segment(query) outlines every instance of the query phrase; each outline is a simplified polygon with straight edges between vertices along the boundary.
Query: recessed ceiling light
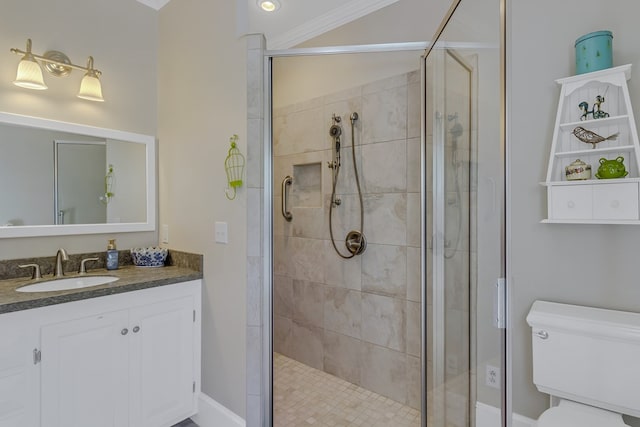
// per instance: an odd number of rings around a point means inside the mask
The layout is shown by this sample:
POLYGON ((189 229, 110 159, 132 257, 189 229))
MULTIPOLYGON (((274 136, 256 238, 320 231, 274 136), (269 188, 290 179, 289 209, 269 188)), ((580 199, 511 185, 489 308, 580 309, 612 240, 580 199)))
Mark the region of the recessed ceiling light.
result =
POLYGON ((263 10, 267 12, 273 12, 280 8, 280 3, 276 0, 258 0, 257 5, 263 10))

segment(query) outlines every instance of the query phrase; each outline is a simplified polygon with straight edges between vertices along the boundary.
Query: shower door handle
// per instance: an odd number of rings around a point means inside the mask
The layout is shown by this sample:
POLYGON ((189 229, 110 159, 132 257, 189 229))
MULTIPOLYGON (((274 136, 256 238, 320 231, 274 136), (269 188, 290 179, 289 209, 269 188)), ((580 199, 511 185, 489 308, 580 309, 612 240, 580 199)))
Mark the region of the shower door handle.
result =
POLYGON ((290 176, 286 176, 282 182, 282 214, 286 221, 290 222, 292 219, 292 214, 288 210, 288 187, 292 184, 293 178, 290 176))

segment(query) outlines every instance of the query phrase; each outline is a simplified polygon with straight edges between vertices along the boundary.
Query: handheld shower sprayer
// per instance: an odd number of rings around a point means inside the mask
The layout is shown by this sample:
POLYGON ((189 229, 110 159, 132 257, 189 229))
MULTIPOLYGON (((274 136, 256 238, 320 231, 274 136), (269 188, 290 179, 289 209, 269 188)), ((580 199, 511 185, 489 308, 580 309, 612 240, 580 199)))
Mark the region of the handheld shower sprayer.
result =
POLYGON ((355 177, 360 205, 360 229, 350 231, 345 238, 345 245, 348 251, 348 255, 342 254, 336 245, 333 233, 333 210, 341 204, 341 200, 336 194, 336 188, 341 165, 340 158, 341 157, 340 150, 342 129, 340 125, 342 118, 333 113, 332 119, 333 123, 329 130, 329 134, 333 138, 335 147, 333 161, 328 162, 328 166, 332 171, 332 182, 333 180, 329 217, 329 228, 332 244, 337 254, 341 257, 347 259, 352 258, 363 253, 366 248, 366 239, 363 233, 364 210, 363 201, 356 160, 355 141, 355 122, 359 119, 358 113, 354 112, 349 116, 351 127, 351 152, 355 177))

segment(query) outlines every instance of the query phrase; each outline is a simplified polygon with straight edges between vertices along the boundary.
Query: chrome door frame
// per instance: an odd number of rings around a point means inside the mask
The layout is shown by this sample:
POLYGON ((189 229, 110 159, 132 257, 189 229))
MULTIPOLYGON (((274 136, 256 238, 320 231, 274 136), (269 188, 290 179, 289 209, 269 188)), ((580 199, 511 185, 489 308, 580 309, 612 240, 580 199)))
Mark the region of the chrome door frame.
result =
MULTIPOLYGON (((263 387, 263 427, 273 427, 273 308, 272 304, 273 298, 273 187, 272 90, 272 58, 287 57, 394 52, 409 51, 424 52, 431 43, 425 42, 399 43, 343 46, 264 51, 264 98, 263 102, 264 124, 264 181, 263 204, 264 223, 263 248, 264 253, 263 300, 263 353, 262 357, 263 387)), ((423 222, 426 215, 426 197, 424 186, 426 169, 425 160, 425 139, 421 137, 421 217, 423 222)), ((421 362, 422 367, 421 390, 422 399, 421 424, 426 427, 426 371, 425 364, 421 362)), ((422 294, 426 293, 425 230, 423 229, 421 235, 421 274, 422 294)), ((426 303, 423 299, 421 303, 422 321, 421 361, 425 360, 425 336, 426 303)), ((472 43, 458 43, 460 47, 477 47, 483 45, 472 43)), ((421 84, 421 94, 426 90, 423 78, 421 84)), ((424 115, 421 115, 421 126, 424 127, 424 115)), ((421 56, 417 54, 416 59, 422 64, 421 56)))

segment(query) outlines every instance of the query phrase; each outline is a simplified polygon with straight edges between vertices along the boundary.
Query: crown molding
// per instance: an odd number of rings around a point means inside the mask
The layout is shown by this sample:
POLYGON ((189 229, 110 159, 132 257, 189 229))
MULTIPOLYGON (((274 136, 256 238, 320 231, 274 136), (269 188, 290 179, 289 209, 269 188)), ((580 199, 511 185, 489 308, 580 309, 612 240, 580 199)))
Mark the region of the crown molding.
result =
POLYGON ((169 2, 171 0, 136 0, 139 2, 147 6, 156 10, 159 10, 169 2))
POLYGON ((343 25, 399 1, 400 0, 353 0, 340 7, 319 16, 277 36, 272 37, 267 43, 269 50, 286 49, 299 44, 343 25))

